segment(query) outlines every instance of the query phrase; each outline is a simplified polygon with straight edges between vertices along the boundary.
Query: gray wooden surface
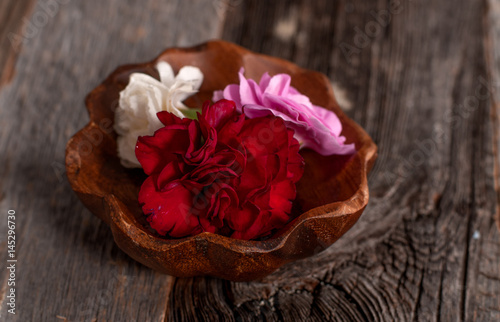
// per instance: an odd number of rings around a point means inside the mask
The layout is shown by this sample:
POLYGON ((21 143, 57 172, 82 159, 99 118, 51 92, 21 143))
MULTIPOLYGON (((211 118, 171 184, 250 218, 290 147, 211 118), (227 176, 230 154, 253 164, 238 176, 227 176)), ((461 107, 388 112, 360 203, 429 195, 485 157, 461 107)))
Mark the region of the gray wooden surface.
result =
POLYGON ((305 1, 253 1, 245 0, 149 1, 3 0, 0 4, 0 270, 0 321, 125 321, 262 320, 493 321, 500 321, 500 247, 498 206, 500 99, 500 0, 305 1), (264 280, 250 283, 235 283, 209 278, 178 279, 157 273, 137 263, 117 248, 108 227, 85 209, 73 193, 64 175, 64 153, 66 141, 89 120, 82 99, 119 64, 148 61, 166 47, 193 45, 212 38, 221 38, 266 54, 281 57, 328 75, 344 110, 370 133, 379 147, 379 158, 370 177, 371 201, 364 214, 351 231, 329 249, 315 257, 287 265, 264 280), (7 210, 16 210, 16 316, 7 313, 7 210), (380 20, 381 9, 390 13, 380 20))

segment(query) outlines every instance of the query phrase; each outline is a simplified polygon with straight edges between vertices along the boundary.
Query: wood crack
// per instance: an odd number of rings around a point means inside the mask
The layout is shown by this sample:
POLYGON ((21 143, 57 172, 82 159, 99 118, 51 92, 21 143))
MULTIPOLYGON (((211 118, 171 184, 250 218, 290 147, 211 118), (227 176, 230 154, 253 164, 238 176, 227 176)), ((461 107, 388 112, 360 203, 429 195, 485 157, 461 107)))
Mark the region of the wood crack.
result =
POLYGON ((321 283, 317 283, 310 293, 311 293, 312 297, 312 301, 309 310, 309 316, 312 316, 313 311, 318 309, 317 302, 320 295, 321 291, 322 288, 321 283))
POLYGON ((354 305, 357 311, 361 316, 364 321, 370 321, 369 317, 367 316, 360 303, 351 295, 349 291, 348 291, 343 287, 339 284, 335 284, 324 281, 323 282, 324 284, 330 286, 342 294, 346 300, 354 305))
POLYGON ((242 318, 236 309, 236 307, 234 304, 234 298, 233 291, 231 286, 231 282, 227 281, 222 281, 222 290, 223 290, 222 294, 224 299, 226 303, 229 307, 233 314, 236 321, 238 321, 242 320, 242 318))

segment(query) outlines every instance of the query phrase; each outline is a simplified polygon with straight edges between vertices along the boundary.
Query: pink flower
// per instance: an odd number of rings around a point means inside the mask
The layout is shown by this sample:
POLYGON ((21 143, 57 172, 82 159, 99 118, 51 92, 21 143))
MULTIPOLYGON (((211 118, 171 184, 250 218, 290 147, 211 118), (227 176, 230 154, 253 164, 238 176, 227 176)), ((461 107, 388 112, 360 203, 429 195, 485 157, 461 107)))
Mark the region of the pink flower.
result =
POLYGON ((244 78, 244 69, 241 68, 239 74, 240 84, 230 84, 222 91, 214 91, 213 101, 224 99, 233 100, 236 104, 238 111, 243 113, 249 118, 253 118, 274 115, 283 119, 288 127, 295 130, 295 137, 299 142, 302 148, 309 148, 323 155, 342 154, 352 154, 355 150, 354 144, 345 144, 346 138, 340 135, 342 131, 342 124, 334 112, 312 104, 307 96, 303 95, 290 85, 291 77, 286 74, 278 74, 272 77, 266 72, 258 84, 253 80, 244 78))

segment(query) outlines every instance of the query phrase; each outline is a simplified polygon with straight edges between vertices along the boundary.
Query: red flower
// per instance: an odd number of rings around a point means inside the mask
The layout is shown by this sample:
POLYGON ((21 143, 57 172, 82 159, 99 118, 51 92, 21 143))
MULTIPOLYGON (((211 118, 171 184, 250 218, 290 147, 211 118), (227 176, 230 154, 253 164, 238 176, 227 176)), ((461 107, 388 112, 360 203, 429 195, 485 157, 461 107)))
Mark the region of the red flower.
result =
POLYGON ((136 155, 148 177, 141 187, 139 200, 151 226, 160 234, 175 237, 184 237, 205 231, 217 233, 240 239, 253 239, 268 235, 272 230, 283 227, 289 220, 292 202, 296 195, 295 183, 302 177, 304 162, 299 153, 299 144, 293 137, 293 131, 286 128, 284 122, 278 117, 270 116, 247 119, 236 111, 235 102, 222 100, 211 106, 208 102, 204 104, 199 120, 181 119, 168 112, 158 112, 159 119, 165 126, 150 136, 139 137, 136 149, 136 155))

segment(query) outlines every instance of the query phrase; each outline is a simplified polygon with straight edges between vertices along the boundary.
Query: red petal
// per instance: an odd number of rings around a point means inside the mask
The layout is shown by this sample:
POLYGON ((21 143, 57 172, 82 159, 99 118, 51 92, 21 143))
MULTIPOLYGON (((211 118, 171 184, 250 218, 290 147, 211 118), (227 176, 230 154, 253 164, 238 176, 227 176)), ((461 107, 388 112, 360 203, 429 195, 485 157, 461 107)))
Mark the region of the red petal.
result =
POLYGON ((162 111, 157 113, 157 116, 162 123, 166 126, 177 124, 180 125, 188 125, 191 121, 191 119, 187 118, 182 119, 171 113, 166 111, 162 111))
POLYGON ((224 125, 224 126, 219 129, 218 133, 218 137, 219 143, 229 146, 237 147, 241 144, 241 140, 239 134, 245 122, 245 115, 241 114, 241 115, 234 116, 231 120, 227 120, 224 125))
POLYGON ((160 173, 157 180, 157 186, 160 191, 161 191, 164 186, 170 182, 181 178, 184 172, 185 164, 176 161, 172 161, 164 167, 162 171, 160 173))
POLYGON ((218 130, 223 127, 226 122, 232 118, 238 116, 239 114, 236 110, 235 102, 228 100, 223 99, 216 102, 211 106, 208 101, 204 103, 200 120, 201 124, 203 119, 208 126, 212 127, 218 130))
POLYGON ((217 142, 217 132, 213 127, 208 130, 208 136, 205 141, 202 147, 197 150, 193 151, 188 150, 186 154, 184 160, 185 158, 186 163, 193 165, 200 164, 204 163, 206 160, 212 156, 216 148, 217 142))
POLYGON ((246 202, 243 207, 239 208, 234 208, 227 214, 225 218, 230 228, 238 232, 247 231, 255 222, 258 216, 259 212, 258 208, 249 202, 246 202))
POLYGON ((152 175, 146 179, 141 188, 139 195, 139 202, 143 204, 142 208, 145 214, 148 215, 148 220, 152 228, 157 231, 160 235, 168 235, 172 237, 183 237, 201 232, 201 229, 198 218, 192 211, 193 199, 194 197, 189 189, 187 189, 180 183, 165 192, 157 192, 152 175))
POLYGON ((268 232, 266 231, 263 232, 263 229, 266 229, 266 224, 269 219, 270 215, 269 211, 265 211, 257 214, 255 220, 252 221, 249 226, 244 229, 235 230, 235 231, 231 236, 232 238, 248 240, 258 238, 266 234, 268 232))
POLYGON ((292 204, 291 200, 295 199, 296 193, 296 189, 295 184, 289 180, 285 180, 271 185, 269 204, 272 209, 277 209, 287 213, 291 211, 292 204))
MULTIPOLYGON (((156 131, 153 136, 142 136, 138 138, 136 149, 136 156, 143 168, 146 174, 150 175, 161 172, 164 166, 173 161, 178 159, 178 155, 185 155, 189 147, 195 145, 193 142, 199 140, 199 132, 196 136, 196 132, 190 124, 175 124, 168 125, 156 131)), ((194 122, 192 119, 188 122, 194 122)))

